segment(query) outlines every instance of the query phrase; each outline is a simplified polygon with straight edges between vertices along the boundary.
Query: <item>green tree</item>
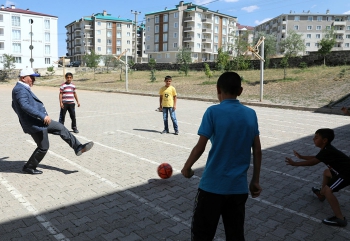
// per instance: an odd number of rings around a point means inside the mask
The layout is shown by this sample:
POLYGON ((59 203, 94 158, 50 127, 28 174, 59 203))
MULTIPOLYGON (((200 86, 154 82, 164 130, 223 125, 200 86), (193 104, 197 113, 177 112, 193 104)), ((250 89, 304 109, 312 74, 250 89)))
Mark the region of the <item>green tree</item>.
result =
POLYGON ((280 64, 281 68, 282 66, 284 70, 284 79, 286 79, 286 74, 287 76, 286 69, 289 65, 288 61, 288 57, 286 56, 284 56, 281 61, 280 64))
POLYGON ((94 74, 94 79, 95 77, 95 71, 98 66, 99 62, 100 62, 101 56, 97 54, 92 50, 89 54, 86 54, 83 58, 84 62, 85 62, 87 67, 92 68, 93 68, 94 74))
POLYGON ((191 52, 190 49, 186 48, 181 48, 183 49, 180 49, 176 56, 176 61, 180 66, 180 71, 182 71, 186 74, 184 75, 187 76, 189 71, 189 66, 192 62, 191 52))
POLYGON ((323 36, 324 36, 319 43, 319 48, 318 52, 323 56, 324 64, 325 67, 325 59, 328 54, 329 54, 336 43, 335 35, 334 31, 334 27, 332 27, 328 30, 325 30, 323 36))
POLYGON ((47 67, 47 71, 46 74, 50 76, 51 76, 55 73, 54 66, 49 66, 51 67, 47 67))
POLYGON ((155 73, 155 69, 156 63, 155 59, 151 58, 150 57, 148 64, 151 70, 151 75, 150 79, 152 83, 153 82, 156 80, 155 73))
POLYGON ((285 59, 280 62, 284 61, 285 62, 282 67, 284 68, 284 79, 286 76, 286 69, 289 65, 289 62, 288 62, 291 57, 296 57, 301 55, 299 54, 304 52, 306 48, 304 39, 302 38, 302 34, 299 34, 292 30, 288 32, 288 36, 284 39, 280 41, 279 45, 281 54, 282 53, 284 53, 284 58, 285 59))
MULTIPOLYGON (((264 40, 264 57, 265 61, 264 65, 267 69, 270 63, 270 60, 272 56, 276 55, 277 47, 277 39, 275 35, 271 34, 267 34, 263 32, 258 32, 254 41, 256 44, 261 37, 262 37, 266 38, 264 40)), ((260 46, 259 49, 260 51, 260 46)))
POLYGON ((212 71, 210 69, 209 64, 205 63, 204 64, 205 70, 205 74, 209 79, 210 81, 210 79, 213 75, 212 71))
POLYGON ((0 78, 0 80, 4 80, 8 78, 10 72, 12 72, 15 68, 15 57, 9 54, 3 54, 3 61, 1 62, 3 65, 3 71, 1 71, 0 78))
POLYGON ((109 73, 109 67, 113 65, 113 59, 115 59, 113 55, 106 55, 102 57, 101 57, 104 63, 104 64, 107 68, 107 73, 109 73))
POLYGON ((228 52, 224 52, 222 48, 219 48, 218 51, 218 53, 216 61, 216 69, 219 71, 223 72, 228 70, 231 69, 230 62, 230 54, 229 56, 228 52))

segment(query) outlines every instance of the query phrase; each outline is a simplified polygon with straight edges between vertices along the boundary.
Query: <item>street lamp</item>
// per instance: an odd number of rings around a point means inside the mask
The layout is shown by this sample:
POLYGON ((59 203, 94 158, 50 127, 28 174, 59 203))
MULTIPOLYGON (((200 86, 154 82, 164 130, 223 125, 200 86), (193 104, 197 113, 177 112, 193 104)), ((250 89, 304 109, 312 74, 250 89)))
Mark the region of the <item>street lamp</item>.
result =
POLYGON ((30 60, 31 64, 31 68, 33 68, 33 64, 34 60, 32 56, 32 51, 34 47, 33 48, 32 41, 32 34, 33 36, 32 29, 33 19, 29 19, 30 27, 31 28, 30 33, 30 44, 29 48, 31 52, 31 56, 30 60))
POLYGON ((134 62, 137 63, 137 15, 142 13, 137 11, 131 10, 131 13, 135 15, 135 55, 134 55, 135 57, 134 62))

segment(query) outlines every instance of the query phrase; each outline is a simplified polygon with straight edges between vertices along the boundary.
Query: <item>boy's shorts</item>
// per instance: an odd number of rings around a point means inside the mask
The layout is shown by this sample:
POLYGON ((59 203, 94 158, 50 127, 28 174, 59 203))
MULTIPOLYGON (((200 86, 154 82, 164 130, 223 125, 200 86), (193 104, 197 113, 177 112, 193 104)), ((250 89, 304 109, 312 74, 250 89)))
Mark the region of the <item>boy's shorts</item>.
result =
POLYGON ((338 174, 337 174, 332 171, 331 170, 332 177, 327 184, 328 188, 329 186, 331 190, 332 189, 333 192, 337 192, 347 186, 350 185, 350 179, 345 179, 338 174))

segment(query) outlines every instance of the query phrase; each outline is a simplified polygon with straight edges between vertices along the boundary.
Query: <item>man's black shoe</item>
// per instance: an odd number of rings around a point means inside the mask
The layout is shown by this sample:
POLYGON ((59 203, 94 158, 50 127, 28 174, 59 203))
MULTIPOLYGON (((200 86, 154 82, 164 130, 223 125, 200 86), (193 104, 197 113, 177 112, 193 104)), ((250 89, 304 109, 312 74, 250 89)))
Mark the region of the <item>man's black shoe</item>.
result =
POLYGON ((347 221, 345 217, 344 218, 343 220, 338 218, 335 216, 322 220, 323 223, 327 225, 336 226, 345 227, 347 225, 347 221))
POLYGON ((94 143, 92 142, 88 142, 88 143, 81 145, 80 145, 76 151, 76 155, 79 156, 83 153, 88 151, 93 147, 94 143))
POLYGON ((36 168, 32 168, 24 166, 22 170, 24 173, 31 174, 41 174, 44 172, 34 169, 36 168))

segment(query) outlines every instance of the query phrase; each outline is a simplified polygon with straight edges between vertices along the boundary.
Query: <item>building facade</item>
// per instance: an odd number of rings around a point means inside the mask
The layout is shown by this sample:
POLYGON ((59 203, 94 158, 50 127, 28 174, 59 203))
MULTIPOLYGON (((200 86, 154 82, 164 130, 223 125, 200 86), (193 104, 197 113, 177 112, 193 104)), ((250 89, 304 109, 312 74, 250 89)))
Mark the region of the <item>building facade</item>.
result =
POLYGON ((92 49, 96 54, 104 56, 107 55, 114 55, 118 56, 122 54, 126 51, 127 56, 131 59, 133 59, 136 51, 139 57, 142 57, 143 49, 143 29, 140 27, 135 31, 136 24, 130 19, 122 19, 118 17, 113 17, 104 10, 103 13, 98 13, 91 16, 84 17, 65 26, 67 37, 66 41, 67 43, 67 55, 73 62, 78 60, 83 61, 83 55, 91 53, 92 49), (136 46, 141 48, 135 51, 135 40, 141 43, 136 46), (137 36, 135 39, 135 33, 137 36))
POLYGON ((54 61, 58 59, 57 17, 46 14, 35 12, 29 10, 17 9, 14 4, 9 7, 5 7, 1 4, 0 11, 0 68, 3 68, 4 54, 11 55, 15 58, 15 68, 20 69, 28 67, 37 68, 45 68, 55 65, 54 61))
POLYGON ((306 12, 300 13, 298 14, 290 12, 289 14, 283 14, 259 25, 254 28, 254 34, 262 32, 275 35, 277 39, 277 46, 280 41, 288 36, 288 31, 293 30, 299 34, 302 34, 306 47, 306 52, 301 54, 307 54, 312 51, 318 51, 320 40, 324 37, 325 31, 333 27, 336 38, 336 43, 332 50, 333 51, 346 50, 350 50, 350 14, 330 14, 328 9, 325 14, 306 12))
POLYGON ((222 14, 217 11, 212 11, 207 8, 197 5, 180 1, 178 5, 172 9, 166 9, 162 11, 145 14, 146 39, 145 43, 146 47, 145 53, 151 58, 163 63, 176 62, 176 56, 179 50, 188 48, 191 52, 193 62, 212 61, 216 59, 219 47, 229 51, 234 41, 237 18, 229 15, 222 14))

